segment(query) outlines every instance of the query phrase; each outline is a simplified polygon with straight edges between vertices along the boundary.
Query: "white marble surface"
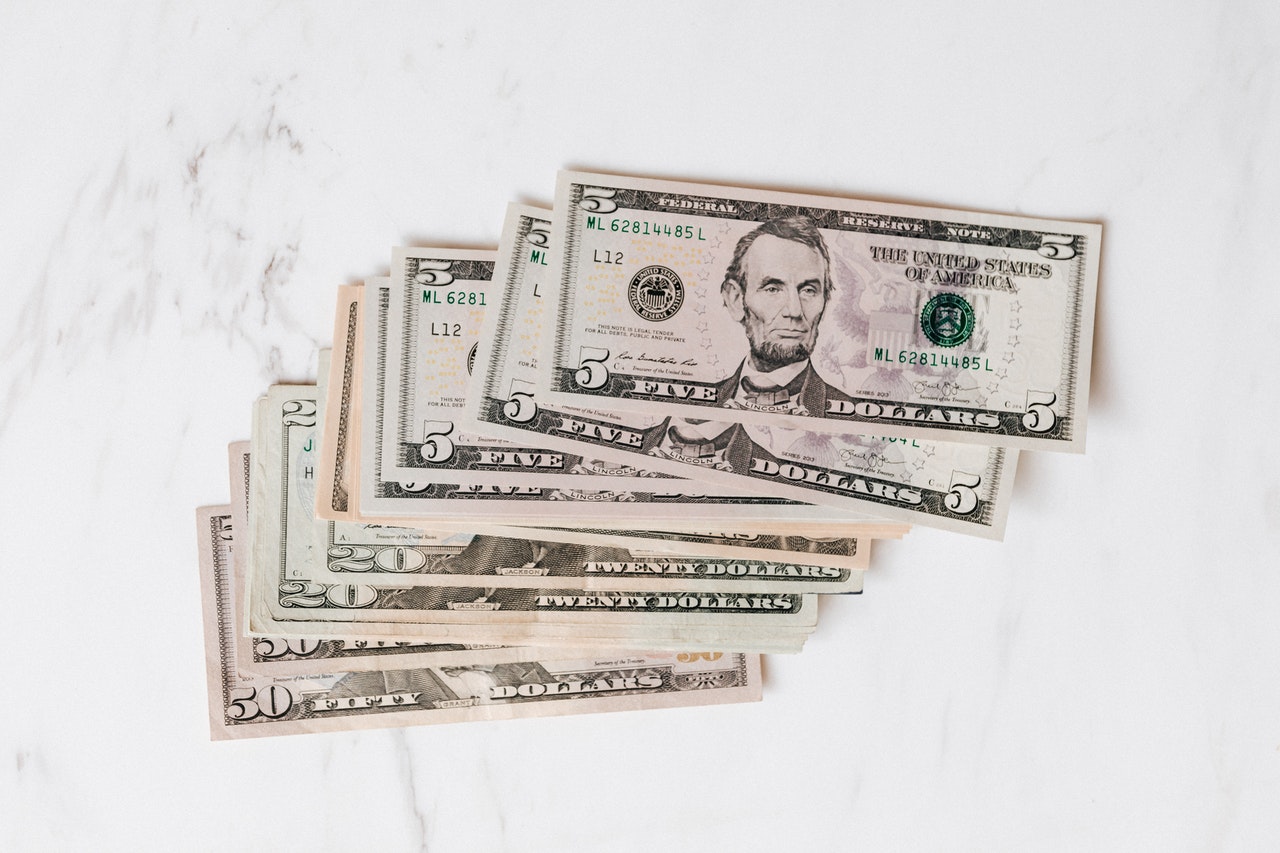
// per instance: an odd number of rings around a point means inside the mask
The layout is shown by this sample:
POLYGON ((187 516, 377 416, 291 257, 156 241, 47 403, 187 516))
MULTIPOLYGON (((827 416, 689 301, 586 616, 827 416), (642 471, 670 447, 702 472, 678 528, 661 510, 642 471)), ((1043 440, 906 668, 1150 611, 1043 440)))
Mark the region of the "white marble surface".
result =
POLYGON ((7 850, 1068 850, 1276 850, 1280 845, 1280 512, 1277 228, 1280 224, 1280 13, 1273 3, 1010 3, 749 3, 296 5, 235 2, 206 5, 6 4, 0 12, 0 458, 5 594, 0 743, 0 846, 7 850), (391 245, 410 241, 494 244, 508 199, 549 202, 555 170, 564 166, 795 188, 1105 223, 1087 455, 1023 455, 1005 543, 920 530, 877 551, 864 597, 825 602, 819 630, 802 655, 767 660, 766 701, 757 705, 215 743, 208 742, 193 507, 227 500, 225 444, 248 435, 250 402, 271 382, 311 377, 317 347, 328 343, 335 285, 385 270, 391 245))

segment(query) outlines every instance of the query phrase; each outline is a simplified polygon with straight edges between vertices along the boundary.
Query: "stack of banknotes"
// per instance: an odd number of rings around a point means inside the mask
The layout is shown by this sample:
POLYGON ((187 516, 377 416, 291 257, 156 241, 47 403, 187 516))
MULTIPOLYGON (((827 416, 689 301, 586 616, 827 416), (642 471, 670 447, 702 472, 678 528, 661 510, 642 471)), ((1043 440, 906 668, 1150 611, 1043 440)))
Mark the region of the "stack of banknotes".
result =
POLYGON ((873 539, 902 537, 914 523, 993 539, 1003 536, 1018 450, 1083 451, 1100 229, 1097 225, 572 172, 559 175, 553 211, 511 204, 497 251, 395 248, 388 277, 338 289, 332 350, 322 351, 315 385, 275 385, 254 406, 252 440, 230 446, 230 505, 199 510, 212 735, 226 737, 758 700, 761 653, 797 653, 816 625, 816 593, 860 593, 873 539))

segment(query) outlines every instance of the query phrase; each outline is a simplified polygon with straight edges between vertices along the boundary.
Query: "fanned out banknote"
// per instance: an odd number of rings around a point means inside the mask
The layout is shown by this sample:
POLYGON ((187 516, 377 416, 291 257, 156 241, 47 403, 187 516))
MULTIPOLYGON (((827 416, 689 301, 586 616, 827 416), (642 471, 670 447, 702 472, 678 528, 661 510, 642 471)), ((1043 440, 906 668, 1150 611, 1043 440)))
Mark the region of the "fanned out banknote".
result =
MULTIPOLYGON (((306 386, 276 386, 257 404, 251 465, 250 633, 308 637, 335 634, 521 645, 550 643, 583 645, 587 640, 632 648, 711 648, 724 637, 720 650, 756 647, 744 644, 778 631, 782 641, 770 649, 794 648, 814 626, 816 614, 811 596, 773 593, 741 594, 673 590, 657 593, 631 590, 605 593, 560 588, 508 589, 426 586, 419 584, 326 583, 312 579, 309 572, 324 549, 312 511, 310 448, 314 448, 316 427, 315 388, 306 386), (288 474, 291 467, 304 473, 299 477, 288 474)), ((474 561, 510 559, 510 547, 529 544, 476 538, 467 557, 474 561)), ((413 559, 423 552, 400 547, 388 550, 399 559, 413 559)))
POLYGON ((1041 450, 1082 452, 1101 229, 1098 225, 819 196, 563 171, 557 183, 551 241, 556 275, 548 278, 553 320, 540 360, 539 386, 550 403, 759 425, 773 430, 863 433, 1041 450))
POLYGON ((741 577, 743 585, 732 585, 736 590, 782 591, 851 592, 860 590, 861 580, 846 579, 858 587, 836 589, 828 583, 851 572, 862 572, 869 566, 872 540, 838 537, 709 532, 682 532, 676 535, 665 531, 612 528, 560 528, 483 524, 469 527, 475 533, 516 538, 536 537, 550 542, 623 547, 636 558, 672 560, 668 566, 643 562, 590 567, 587 571, 637 575, 674 573, 703 575, 707 580, 730 573, 741 577), (793 588, 785 578, 808 585, 810 589, 793 588), (766 577, 771 579, 767 586, 745 580, 751 576, 763 584, 766 577), (717 558, 702 564, 689 561, 696 558, 717 558))
MULTIPOLYGON (((764 523, 771 533, 805 534, 837 524, 846 535, 900 535, 903 524, 767 495, 705 493, 700 485, 681 480, 680 492, 556 488, 514 483, 503 485, 404 482, 386 478, 381 471, 383 425, 390 399, 397 394, 388 377, 389 325, 391 313, 391 287, 379 281, 366 286, 363 296, 364 333, 361 389, 360 444, 374 443, 360 456, 357 516, 364 521, 412 526, 427 518, 436 522, 510 524, 535 519, 540 526, 565 527, 587 524, 596 527, 637 525, 673 530, 705 530, 709 523, 730 522, 736 526, 764 523)), ((339 354, 349 359, 356 350, 344 345, 339 354)), ((355 396, 344 393, 336 399, 352 402, 355 396)))
MULTIPOLYGON (((552 582, 564 588, 603 591, 651 591, 700 589, 725 592, 861 592, 863 572, 870 562, 867 542, 844 539, 823 542, 802 537, 787 537, 787 542, 755 541, 744 547, 724 547, 725 556, 676 552, 678 546, 659 532, 649 532, 649 537, 624 531, 561 530, 557 540, 546 540, 541 528, 487 526, 475 532, 442 532, 375 524, 317 520, 312 560, 290 568, 289 579, 326 583, 509 588, 541 588, 552 582), (666 542, 665 552, 648 546, 666 542), (811 557, 818 562, 796 562, 811 557)), ((282 479, 291 495, 309 494, 308 482, 326 467, 307 449, 293 461, 284 459, 282 479)), ((248 441, 231 446, 244 457, 238 474, 233 465, 231 491, 233 504, 246 501, 249 488, 250 452, 248 441)), ((714 540, 699 547, 716 551, 714 540)))
POLYGON ((331 670, 304 674, 276 668, 271 660, 252 673, 241 669, 241 645, 262 643, 247 637, 237 619, 237 589, 231 578, 232 527, 230 507, 208 507, 196 511, 205 633, 210 730, 213 740, 398 726, 757 701, 762 697, 759 655, 736 653, 601 653, 573 660, 542 658, 480 661, 454 657, 429 666, 405 657, 383 657, 379 668, 350 669, 346 659, 330 658, 331 670))
MULTIPOLYGON (((857 538, 701 532, 685 534, 653 530, 553 529, 468 523, 462 529, 410 527, 343 521, 321 522, 318 534, 325 544, 323 555, 306 568, 307 579, 329 583, 399 583, 454 586, 472 584, 499 587, 538 587, 553 575, 561 585, 594 590, 660 591, 689 585, 708 590, 744 592, 859 592, 870 555, 869 541, 857 538)), ((307 450, 299 464, 285 467, 295 495, 312 491, 307 481, 313 477, 323 486, 329 473, 338 469, 354 475, 360 460, 333 457, 351 444, 334 442, 327 433, 320 441, 320 459, 307 450)), ((248 494, 247 457, 243 477, 233 478, 231 495, 248 494)), ((318 409, 324 410, 329 396, 324 383, 317 387, 318 409)), ((336 490, 328 498, 317 493, 317 507, 335 504, 336 490)), ((320 375, 325 377, 329 351, 320 351, 320 375)), ((330 371, 333 386, 342 385, 335 360, 330 371)), ((333 430, 334 415, 329 412, 324 421, 333 430)), ((307 441, 303 447, 315 448, 316 441, 307 441)))
MULTIPOLYGON (((498 293, 492 277, 496 252, 402 247, 392 252, 387 330, 385 414, 381 438, 381 470, 388 479, 410 482, 504 485, 514 482, 574 489, 657 489, 670 475, 606 463, 592 458, 499 439, 462 428, 461 418, 480 340, 481 323, 498 293)), ((370 464, 373 443, 363 448, 363 464, 370 464)))
MULTIPOLYGON (((825 504, 865 515, 873 514, 993 538, 1001 537, 1006 520, 1017 451, 945 441, 817 432, 631 412, 573 409, 539 394, 536 385, 541 363, 537 346, 551 336, 550 318, 540 294, 548 288, 546 268, 529 260, 535 251, 546 257, 542 237, 530 246, 528 234, 554 230, 545 211, 514 206, 509 210, 500 246, 497 279, 504 286, 482 338, 484 342, 468 395, 468 414, 477 427, 501 436, 568 451, 587 452, 727 487, 749 487, 765 494, 825 504)), ((600 398, 586 398, 601 406, 611 401, 600 398)))

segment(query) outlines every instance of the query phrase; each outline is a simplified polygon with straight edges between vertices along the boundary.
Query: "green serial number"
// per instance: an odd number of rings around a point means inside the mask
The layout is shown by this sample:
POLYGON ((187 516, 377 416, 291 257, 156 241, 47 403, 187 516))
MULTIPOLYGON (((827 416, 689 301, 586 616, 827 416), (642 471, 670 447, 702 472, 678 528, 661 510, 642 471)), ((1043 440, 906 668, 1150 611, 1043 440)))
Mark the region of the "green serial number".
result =
POLYGON ((949 367, 966 370, 980 370, 992 373, 988 358, 980 356, 963 356, 942 353, 900 350, 894 355, 884 348, 878 347, 874 350, 873 361, 937 367, 949 367))
POLYGON ((692 225, 672 225, 664 223, 651 222, 642 220, 613 218, 607 222, 601 217, 590 215, 587 219, 587 229, 620 233, 628 233, 644 236, 666 236, 680 239, 705 241, 701 227, 692 225))
POLYGON ((483 292, 448 290, 442 296, 440 292, 432 289, 423 289, 422 303, 431 304, 466 305, 485 305, 485 296, 483 292))

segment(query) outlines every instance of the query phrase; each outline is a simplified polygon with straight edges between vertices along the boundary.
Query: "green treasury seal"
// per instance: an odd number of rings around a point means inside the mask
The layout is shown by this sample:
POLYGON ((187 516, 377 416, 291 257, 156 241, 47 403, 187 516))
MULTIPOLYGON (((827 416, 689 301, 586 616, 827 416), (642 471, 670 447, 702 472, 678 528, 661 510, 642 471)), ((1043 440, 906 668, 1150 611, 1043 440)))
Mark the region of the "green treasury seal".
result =
POLYGON ((934 343, 944 347, 958 346, 969 338, 974 330, 975 320, 974 310, 961 295, 950 293, 941 293, 930 299, 923 309, 920 319, 922 331, 934 343))

